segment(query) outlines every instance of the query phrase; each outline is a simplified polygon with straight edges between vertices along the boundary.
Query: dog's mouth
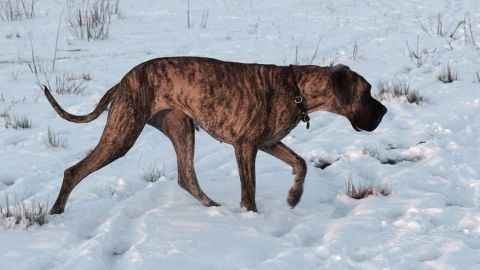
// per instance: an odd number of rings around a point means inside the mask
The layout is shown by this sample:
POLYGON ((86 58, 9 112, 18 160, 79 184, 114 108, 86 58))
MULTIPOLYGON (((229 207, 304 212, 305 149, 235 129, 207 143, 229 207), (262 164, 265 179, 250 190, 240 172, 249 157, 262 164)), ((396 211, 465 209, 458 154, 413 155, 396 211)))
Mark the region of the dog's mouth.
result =
POLYGON ((362 131, 363 130, 359 128, 354 124, 352 122, 352 126, 354 130, 358 132, 362 131))
POLYGON ((356 122, 354 118, 347 117, 347 118, 349 121, 353 129, 358 132, 362 131, 363 129, 360 128, 356 122))
POLYGON ((353 129, 358 132, 362 131, 366 131, 371 132, 377 128, 380 123, 382 119, 382 117, 381 116, 374 120, 375 121, 365 123, 365 122, 360 121, 356 121, 355 118, 351 119, 350 122, 353 129))

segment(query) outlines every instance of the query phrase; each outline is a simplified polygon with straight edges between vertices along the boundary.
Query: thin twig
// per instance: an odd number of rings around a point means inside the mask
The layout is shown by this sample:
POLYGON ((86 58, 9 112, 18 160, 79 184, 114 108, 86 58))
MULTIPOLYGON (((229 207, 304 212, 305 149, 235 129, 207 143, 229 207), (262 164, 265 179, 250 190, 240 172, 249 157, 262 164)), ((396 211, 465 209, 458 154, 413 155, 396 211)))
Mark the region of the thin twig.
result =
POLYGON ((58 24, 56 37, 55 46, 54 57, 52 63, 52 73, 55 72, 55 65, 57 53, 58 44, 60 29, 61 24, 63 16, 63 15, 65 8, 65 3, 64 5, 61 12, 59 22, 58 24))
POLYGON ((295 63, 294 61, 295 65, 298 65, 298 53, 299 45, 296 45, 295 52, 295 63))
POLYGON ((319 48, 319 46, 323 38, 323 34, 319 39, 316 45, 316 47, 313 55, 310 60, 309 64, 312 65, 314 61, 317 57, 319 48))
POLYGON ((425 26, 418 16, 415 16, 417 20, 420 25, 420 26, 425 33, 430 37, 431 37, 431 34, 430 33, 425 26))
POLYGON ((191 28, 190 17, 190 0, 187 0, 187 28, 191 28))

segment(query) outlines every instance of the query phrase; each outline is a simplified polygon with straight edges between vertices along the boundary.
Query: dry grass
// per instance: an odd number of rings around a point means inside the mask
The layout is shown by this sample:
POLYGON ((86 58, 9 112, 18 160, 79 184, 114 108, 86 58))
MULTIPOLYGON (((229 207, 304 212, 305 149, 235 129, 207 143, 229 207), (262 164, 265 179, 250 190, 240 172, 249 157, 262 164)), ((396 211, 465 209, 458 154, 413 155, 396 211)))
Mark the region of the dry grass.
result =
POLYGON ((9 110, 3 110, 5 111, 0 111, 0 117, 2 118, 9 117, 9 110))
POLYGON ((5 128, 22 129, 27 129, 32 127, 32 121, 26 116, 11 116, 7 111, 6 115, 2 116, 5 118, 5 128))
POLYGON ((372 186, 362 185, 356 186, 353 182, 352 178, 350 177, 346 184, 346 189, 345 194, 351 198, 359 200, 367 197, 372 195, 379 196, 379 195, 384 196, 389 196, 392 192, 391 188, 386 185, 378 185, 372 186))
POLYGON ((47 136, 44 141, 44 142, 47 147, 56 148, 65 148, 67 144, 65 139, 61 138, 60 134, 49 127, 48 126, 48 131, 47 136))
POLYGON ((186 15, 187 19, 187 28, 191 28, 192 27, 190 17, 190 0, 187 0, 187 17, 186 15))
POLYGON ((85 90, 87 86, 86 83, 87 79, 91 79, 88 74, 87 78, 84 73, 82 76, 78 77, 72 75, 68 75, 64 74, 61 76, 56 76, 55 81, 55 91, 57 94, 64 95, 76 95, 81 94, 85 90))
POLYGON ((478 49, 479 48, 475 40, 475 34, 473 34, 472 27, 472 25, 470 17, 469 12, 466 12, 464 16, 463 24, 464 32, 463 30, 464 34, 465 45, 478 49))
POLYGON ((202 15, 201 24, 200 22, 200 27, 204 29, 206 28, 208 22, 209 10, 207 9, 208 10, 204 10, 202 15))
POLYGON ((158 181, 161 177, 165 176, 164 170, 163 169, 161 170, 156 167, 156 166, 153 165, 143 171, 141 175, 142 179, 148 182, 154 182, 158 181))
POLYGON ((358 57, 358 49, 359 49, 356 40, 353 46, 351 58, 354 61, 356 61, 358 57))
POLYGON ((362 154, 364 155, 368 155, 377 159, 380 157, 378 149, 371 147, 365 144, 362 150, 362 154))
POLYGON ((423 22, 418 16, 416 17, 419 24, 422 30, 430 37, 436 36, 445 38, 449 45, 453 51, 453 47, 451 41, 458 39, 457 32, 462 34, 462 31, 458 31, 459 29, 463 29, 463 37, 466 46, 469 46, 474 48, 478 48, 478 47, 475 41, 475 35, 472 29, 472 24, 469 12, 466 12, 463 17, 463 19, 451 21, 445 29, 445 24, 444 15, 439 13, 435 17, 431 16, 428 19, 428 24, 423 22))
POLYGON ((109 29, 112 15, 116 14, 120 17, 122 17, 119 10, 119 0, 112 2, 108 0, 94 0, 91 2, 83 0, 67 0, 67 10, 66 23, 71 34, 78 39, 95 40, 103 40, 109 38, 109 29))
MULTIPOLYGON (((312 55, 310 56, 299 56, 301 55, 300 50, 300 44, 295 45, 295 55, 294 62, 293 60, 294 65, 314 65, 317 61, 318 63, 319 51, 320 47, 323 37, 324 36, 320 36, 315 46, 315 48, 312 55)), ((284 55, 283 63, 287 64, 287 57, 288 56, 284 55)), ((325 58, 323 58, 323 62, 325 63, 325 58)))
POLYGON ((462 25, 463 21, 459 21, 456 25, 456 27, 452 26, 455 25, 453 22, 449 24, 449 26, 447 29, 443 26, 445 25, 444 20, 444 15, 440 13, 439 13, 435 16, 430 16, 428 19, 428 24, 424 23, 417 15, 416 18, 417 20, 420 25, 421 29, 430 37, 434 36, 445 37, 453 37, 453 36, 460 26, 462 25), (452 28, 453 27, 452 31, 450 31, 452 28))
POLYGON ((420 49, 420 38, 421 37, 417 36, 416 48, 415 49, 411 49, 409 45, 408 41, 406 41, 407 51, 408 49, 409 56, 414 63, 416 63, 417 67, 421 67, 427 60, 429 55, 429 51, 425 48, 420 49))
POLYGON ((451 83, 454 81, 458 80, 458 71, 456 70, 452 70, 452 69, 449 64, 447 64, 439 75, 437 76, 438 80, 442 81, 444 83, 451 83))
POLYGON ((35 15, 35 8, 36 0, 0 0, 0 19, 3 21, 16 21, 33 18, 35 15))
POLYGON ((91 81, 92 79, 91 75, 88 73, 83 73, 80 78, 84 80, 85 81, 91 81))
POLYGON ((389 83, 381 81, 379 84, 379 90, 377 95, 376 95, 378 99, 383 100, 390 100, 397 99, 404 100, 409 103, 414 104, 420 105, 428 102, 427 98, 419 94, 419 92, 411 87, 407 82, 397 82, 389 83))
POLYGON ((44 205, 38 202, 33 201, 29 206, 23 202, 15 200, 12 205, 7 195, 6 197, 5 207, 0 206, 0 213, 1 223, 2 227, 7 228, 12 228, 18 226, 23 226, 27 227, 27 228, 36 224, 41 226, 48 222, 46 218, 48 205, 44 205))
POLYGON ((45 84, 51 89, 48 77, 48 69, 44 61, 41 60, 37 57, 36 56, 31 36, 29 36, 30 43, 31 49, 31 60, 27 62, 27 64, 31 72, 35 77, 35 83, 43 92, 43 85, 45 84), (43 79, 39 77, 43 76, 43 79))

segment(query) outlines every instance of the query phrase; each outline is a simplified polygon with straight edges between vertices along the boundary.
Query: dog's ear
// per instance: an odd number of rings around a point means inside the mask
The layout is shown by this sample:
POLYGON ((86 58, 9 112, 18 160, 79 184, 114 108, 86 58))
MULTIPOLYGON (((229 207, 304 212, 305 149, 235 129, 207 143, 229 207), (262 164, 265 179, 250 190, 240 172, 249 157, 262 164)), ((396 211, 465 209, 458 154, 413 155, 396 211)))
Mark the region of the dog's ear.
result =
POLYGON ((340 99, 343 104, 349 104, 352 92, 351 87, 351 73, 350 69, 346 66, 341 65, 341 67, 338 67, 339 65, 332 67, 332 74, 333 90, 335 95, 340 99))
POLYGON ((331 66, 330 68, 332 72, 334 72, 342 70, 349 70, 351 69, 347 66, 342 64, 338 64, 334 66, 331 66))

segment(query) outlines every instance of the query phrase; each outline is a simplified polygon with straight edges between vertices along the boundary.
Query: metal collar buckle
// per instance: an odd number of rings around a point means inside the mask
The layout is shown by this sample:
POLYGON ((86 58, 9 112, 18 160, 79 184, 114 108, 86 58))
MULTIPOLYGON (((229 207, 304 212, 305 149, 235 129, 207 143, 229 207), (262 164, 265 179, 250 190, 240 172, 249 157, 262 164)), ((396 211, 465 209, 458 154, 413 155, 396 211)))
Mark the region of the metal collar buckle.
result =
POLYGON ((296 96, 294 100, 295 103, 299 104, 303 102, 303 100, 302 96, 296 96))

